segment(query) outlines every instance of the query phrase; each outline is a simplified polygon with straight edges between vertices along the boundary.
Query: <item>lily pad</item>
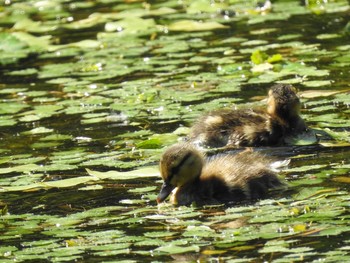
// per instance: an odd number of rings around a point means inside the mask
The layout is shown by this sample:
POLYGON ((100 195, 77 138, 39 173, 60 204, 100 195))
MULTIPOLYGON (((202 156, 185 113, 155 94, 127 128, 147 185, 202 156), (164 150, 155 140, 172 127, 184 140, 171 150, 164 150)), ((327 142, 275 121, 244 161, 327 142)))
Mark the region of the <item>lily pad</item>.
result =
POLYGON ((317 140, 316 133, 311 129, 307 132, 306 132, 296 135, 298 136, 289 137, 285 139, 286 143, 292 145, 308 145, 317 144, 318 142, 318 138, 317 140))
POLYGON ((101 172, 95 171, 88 169, 86 169, 89 175, 93 176, 99 179, 120 180, 128 180, 141 178, 148 177, 154 177, 159 176, 159 172, 158 168, 154 166, 149 166, 151 167, 147 167, 134 170, 125 172, 113 171, 101 172))
POLYGON ((191 252, 197 252, 199 251, 199 247, 194 245, 190 246, 180 246, 169 244, 170 245, 165 245, 157 248, 156 247, 155 252, 167 254, 169 255, 186 253, 191 252))
POLYGON ((149 31, 155 31, 156 29, 156 25, 154 19, 146 19, 135 17, 128 17, 116 22, 107 22, 105 25, 105 29, 107 32, 111 32, 118 31, 120 35, 135 34, 141 33, 144 34, 148 32, 149 31))
POLYGON ((328 80, 324 80, 318 81, 314 80, 316 81, 307 81, 303 82, 303 85, 307 87, 314 87, 327 86, 331 85, 332 82, 328 80))
POLYGON ((35 128, 29 131, 23 132, 23 134, 38 134, 49 133, 53 132, 53 129, 51 129, 43 127, 37 127, 39 128, 35 128))
POLYGON ((199 22, 191 20, 184 20, 176 22, 175 22, 167 26, 170 31, 186 31, 190 32, 195 31, 204 31, 216 29, 223 29, 228 27, 224 25, 214 21, 212 22, 199 22))

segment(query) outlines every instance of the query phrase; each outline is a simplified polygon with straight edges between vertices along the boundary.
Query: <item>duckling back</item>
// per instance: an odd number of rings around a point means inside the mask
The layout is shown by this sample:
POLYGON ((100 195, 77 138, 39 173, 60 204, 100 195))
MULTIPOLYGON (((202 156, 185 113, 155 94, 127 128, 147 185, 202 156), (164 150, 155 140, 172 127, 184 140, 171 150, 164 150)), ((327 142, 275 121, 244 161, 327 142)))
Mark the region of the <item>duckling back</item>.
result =
POLYGON ((281 138, 284 132, 284 128, 280 120, 271 118, 265 111, 253 110, 242 110, 224 109, 222 110, 213 111, 202 117, 195 123, 191 130, 189 137, 190 141, 206 146, 212 147, 235 146, 257 146, 276 145, 281 143, 281 138))

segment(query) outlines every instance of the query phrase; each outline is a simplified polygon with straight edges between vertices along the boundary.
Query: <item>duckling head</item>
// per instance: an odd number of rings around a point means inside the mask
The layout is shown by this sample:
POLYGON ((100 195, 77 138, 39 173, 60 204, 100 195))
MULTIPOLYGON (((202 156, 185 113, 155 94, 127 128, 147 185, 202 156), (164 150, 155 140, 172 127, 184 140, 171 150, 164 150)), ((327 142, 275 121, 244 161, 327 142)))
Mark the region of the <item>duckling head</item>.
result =
POLYGON ((268 105, 267 110, 270 115, 274 115, 286 120, 299 116, 300 110, 300 106, 301 108, 299 97, 297 96, 297 92, 296 88, 291 85, 281 84, 277 84, 272 86, 268 94, 268 105))
POLYGON ((157 198, 157 203, 164 201, 176 187, 181 187, 191 183, 197 179, 198 179, 201 173, 204 162, 204 158, 202 154, 192 145, 187 143, 179 143, 168 148, 163 154, 160 161, 160 171, 164 182, 157 198))

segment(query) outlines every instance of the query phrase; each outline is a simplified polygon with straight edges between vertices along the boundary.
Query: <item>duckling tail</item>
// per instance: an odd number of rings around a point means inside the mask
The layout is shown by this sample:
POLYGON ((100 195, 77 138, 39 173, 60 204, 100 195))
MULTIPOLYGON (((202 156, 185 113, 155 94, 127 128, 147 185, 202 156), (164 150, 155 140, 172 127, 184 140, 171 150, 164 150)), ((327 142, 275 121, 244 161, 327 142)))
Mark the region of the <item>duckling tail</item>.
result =
POLYGON ((156 200, 158 204, 164 201, 170 194, 175 187, 175 186, 172 185, 166 182, 164 182, 158 195, 156 200))

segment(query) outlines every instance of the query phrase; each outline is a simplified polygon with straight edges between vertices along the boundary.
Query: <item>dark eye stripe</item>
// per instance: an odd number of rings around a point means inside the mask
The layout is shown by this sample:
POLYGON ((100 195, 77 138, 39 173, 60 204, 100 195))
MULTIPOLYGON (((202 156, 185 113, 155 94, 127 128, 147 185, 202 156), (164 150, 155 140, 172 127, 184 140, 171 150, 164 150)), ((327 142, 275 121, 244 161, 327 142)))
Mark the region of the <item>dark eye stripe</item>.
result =
POLYGON ((180 169, 181 165, 182 167, 184 163, 190 158, 191 154, 192 153, 187 153, 178 165, 172 168, 171 169, 169 177, 167 178, 167 182, 170 182, 174 176, 175 175, 177 174, 180 169))

